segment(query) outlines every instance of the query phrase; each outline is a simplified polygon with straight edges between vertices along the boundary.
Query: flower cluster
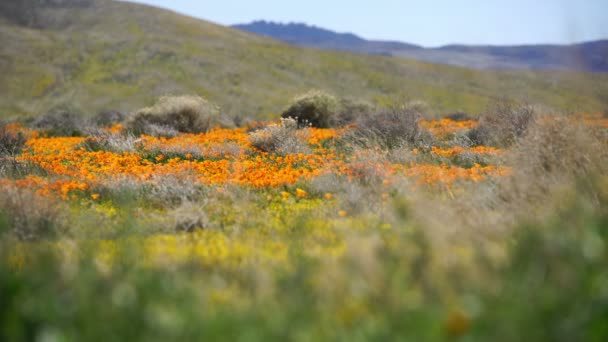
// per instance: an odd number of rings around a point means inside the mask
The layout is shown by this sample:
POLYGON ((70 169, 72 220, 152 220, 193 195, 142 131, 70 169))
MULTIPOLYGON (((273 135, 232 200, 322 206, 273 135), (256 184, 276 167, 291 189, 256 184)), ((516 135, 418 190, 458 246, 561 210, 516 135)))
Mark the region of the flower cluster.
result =
POLYGON ((12 123, 8 123, 2 127, 6 132, 7 133, 15 135, 21 134, 25 137, 29 139, 38 137, 39 133, 26 127, 20 123, 18 122, 10 122, 12 123))
POLYGON ((449 118, 445 118, 440 120, 421 120, 419 124, 424 128, 428 130, 439 139, 443 139, 452 135, 456 133, 472 129, 477 125, 477 122, 473 120, 457 121, 453 120, 449 118))
POLYGON ((24 178, 16 180, 12 182, 6 179, 0 179, 0 188, 6 186, 10 186, 34 189, 36 194, 42 196, 48 196, 57 195, 65 200, 77 198, 76 193, 89 190, 89 185, 84 182, 72 179, 60 179, 50 180, 37 176, 29 175, 24 178))
POLYGON ((608 117, 600 113, 594 114, 581 113, 581 114, 576 114, 575 119, 580 121, 587 125, 594 126, 598 126, 606 128, 608 128, 608 117))
POLYGON ((445 157, 453 157, 461 154, 470 153, 482 155, 499 155, 503 153, 503 151, 499 149, 491 147, 483 146, 478 146, 467 148, 459 146, 456 146, 448 148, 440 148, 432 145, 431 155, 435 155, 445 157))
POLYGON ((411 163, 410 165, 404 166, 395 166, 396 172, 401 172, 408 177, 416 179, 417 185, 432 184, 442 184, 449 186, 458 181, 472 181, 477 182, 482 181, 491 176, 505 176, 511 174, 511 169, 507 167, 494 166, 494 165, 483 166, 476 164, 470 168, 464 168, 452 165, 432 165, 411 163))

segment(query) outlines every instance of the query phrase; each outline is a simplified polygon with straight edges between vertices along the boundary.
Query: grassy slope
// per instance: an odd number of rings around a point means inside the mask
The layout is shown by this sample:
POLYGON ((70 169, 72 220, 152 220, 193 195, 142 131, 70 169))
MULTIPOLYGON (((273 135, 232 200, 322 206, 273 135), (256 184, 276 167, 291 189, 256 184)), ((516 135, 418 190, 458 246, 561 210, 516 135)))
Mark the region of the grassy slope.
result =
POLYGON ((516 72, 484 72, 378 56, 368 56, 297 48, 221 26, 147 6, 100 0, 93 9, 55 9, 47 13, 57 24, 49 29, 37 30, 14 26, 0 20, 0 117, 42 113, 57 104, 71 103, 89 115, 103 109, 117 109, 128 111, 150 103, 156 96, 167 93, 198 93, 218 103, 229 113, 260 117, 281 110, 291 96, 312 88, 322 88, 347 97, 380 102, 402 99, 423 99, 439 111, 458 110, 477 112, 483 109, 492 97, 507 96, 568 110, 598 111, 604 108, 601 95, 608 93, 608 76, 566 73, 516 72))

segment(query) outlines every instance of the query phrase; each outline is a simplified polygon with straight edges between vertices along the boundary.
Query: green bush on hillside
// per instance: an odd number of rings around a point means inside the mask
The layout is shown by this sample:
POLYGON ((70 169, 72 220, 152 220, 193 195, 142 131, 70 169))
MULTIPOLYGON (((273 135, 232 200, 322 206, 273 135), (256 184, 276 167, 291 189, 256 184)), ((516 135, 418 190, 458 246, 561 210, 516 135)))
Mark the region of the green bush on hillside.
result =
POLYGON ((292 100, 290 105, 281 115, 282 118, 295 118, 301 123, 309 123, 311 126, 321 128, 327 128, 334 125, 335 118, 339 108, 339 102, 337 98, 330 94, 318 90, 314 90, 305 94, 298 96, 292 100))

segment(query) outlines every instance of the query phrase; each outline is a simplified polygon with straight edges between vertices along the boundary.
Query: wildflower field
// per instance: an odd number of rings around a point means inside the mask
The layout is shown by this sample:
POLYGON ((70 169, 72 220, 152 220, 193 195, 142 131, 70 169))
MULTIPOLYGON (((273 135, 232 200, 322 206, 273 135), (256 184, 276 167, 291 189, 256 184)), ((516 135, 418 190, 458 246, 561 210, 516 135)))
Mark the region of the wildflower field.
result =
POLYGON ((84 341, 89 340, 328 340, 606 340, 608 336, 608 172, 608 125, 605 116, 584 114, 560 116, 537 112, 523 120, 525 110, 515 107, 475 118, 432 118, 403 107, 388 114, 384 112, 321 127, 287 117, 275 122, 250 122, 240 127, 214 125, 198 133, 181 129, 165 134, 133 134, 133 120, 86 128, 75 134, 57 134, 46 127, 13 122, 1 125, 0 186, 0 340, 84 341), (405 120, 411 120, 400 132, 390 131, 405 120))

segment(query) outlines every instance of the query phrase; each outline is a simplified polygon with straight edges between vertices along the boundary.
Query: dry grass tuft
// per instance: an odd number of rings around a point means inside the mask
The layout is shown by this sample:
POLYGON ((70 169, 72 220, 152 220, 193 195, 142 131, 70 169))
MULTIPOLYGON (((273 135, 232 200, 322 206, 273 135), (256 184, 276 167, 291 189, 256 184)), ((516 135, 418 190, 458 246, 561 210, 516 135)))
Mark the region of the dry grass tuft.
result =
POLYGON ((62 209, 62 203, 57 199, 37 195, 34 191, 27 189, 19 189, 7 186, 0 187, 0 190, 3 195, 0 199, 0 220, 5 221, 10 233, 22 240, 35 240, 41 238, 47 238, 57 236, 63 229, 65 222, 65 213, 62 209))
POLYGON ((558 186, 564 179, 585 178, 593 174, 608 174, 608 145, 601 128, 588 126, 574 121, 569 118, 553 117, 541 117, 531 125, 525 135, 514 146, 507 163, 514 167, 514 178, 518 182, 512 186, 524 186, 529 189, 520 188, 521 192, 530 192, 529 187, 549 189, 553 186, 558 186))
POLYGON ((426 131, 420 127, 419 122, 423 116, 423 107, 416 103, 395 107, 377 110, 369 115, 359 117, 356 123, 356 130, 351 132, 350 140, 356 144, 369 147, 374 146, 378 146, 382 148, 391 149, 406 145, 416 146, 429 144, 433 137, 426 131))

